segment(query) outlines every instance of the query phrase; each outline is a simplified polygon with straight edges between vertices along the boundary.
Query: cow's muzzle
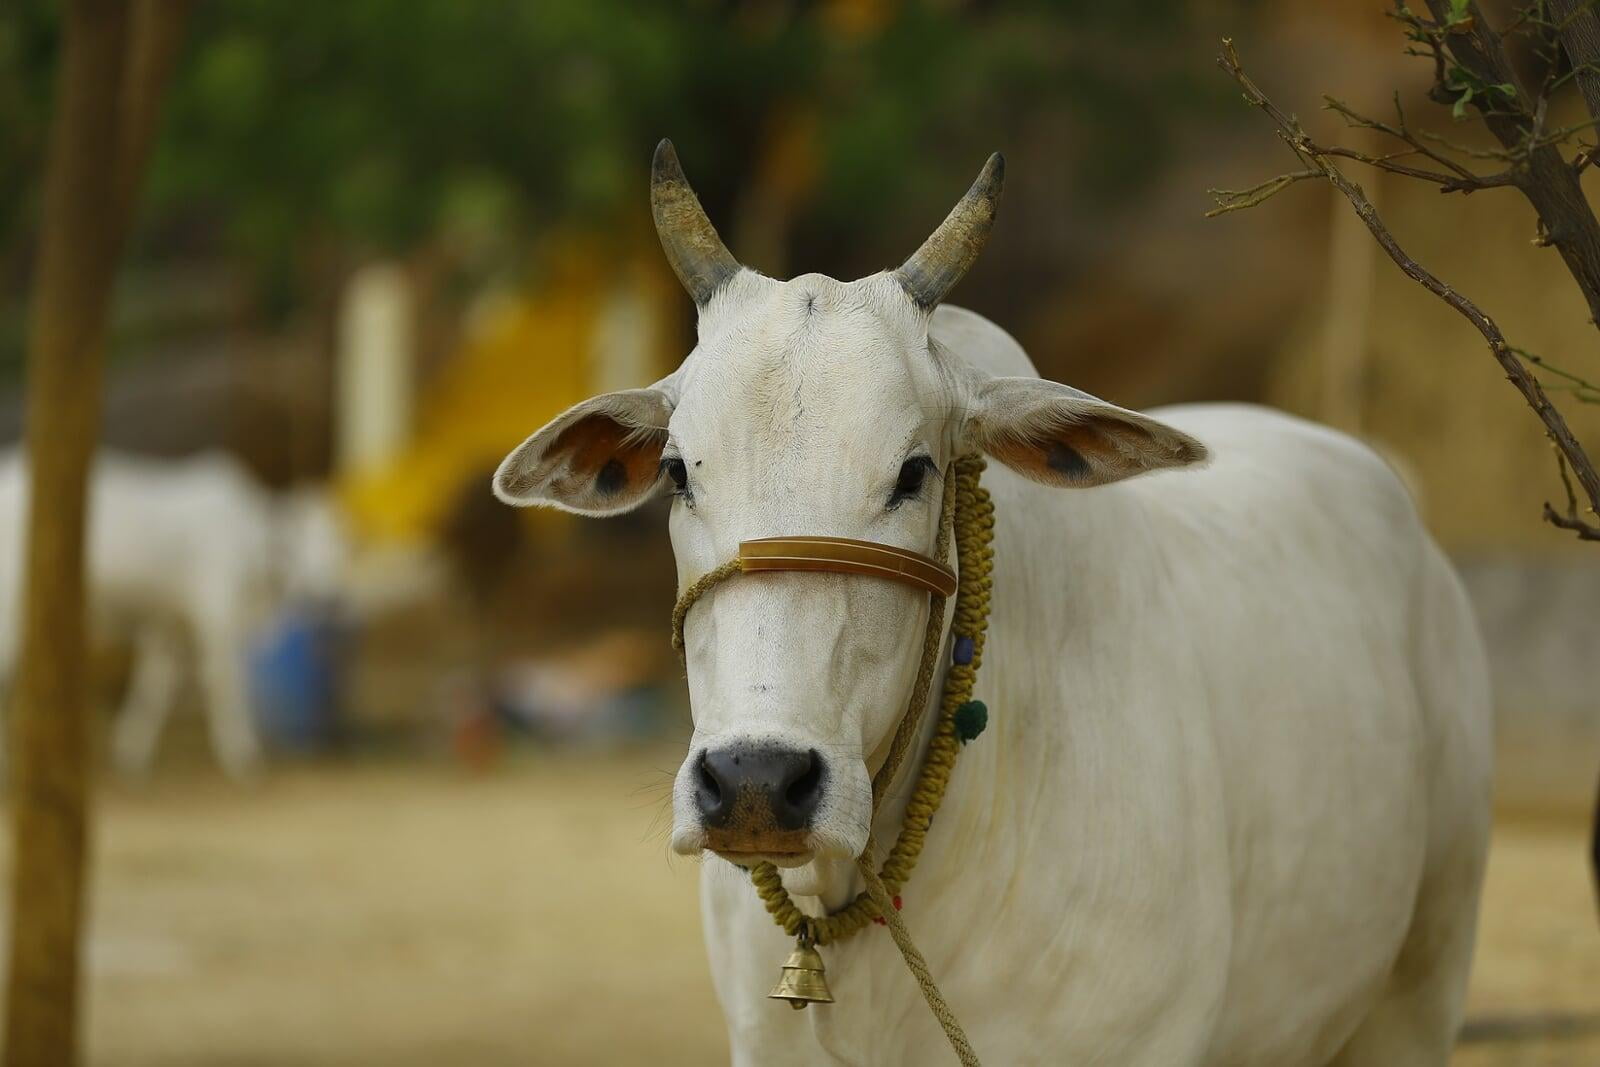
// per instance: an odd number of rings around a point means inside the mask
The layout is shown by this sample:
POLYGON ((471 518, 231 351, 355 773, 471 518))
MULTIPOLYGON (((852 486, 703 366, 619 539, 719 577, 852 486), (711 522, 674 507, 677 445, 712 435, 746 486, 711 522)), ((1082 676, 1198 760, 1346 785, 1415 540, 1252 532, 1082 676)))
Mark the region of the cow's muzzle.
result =
POLYGON ((799 750, 770 746, 752 747, 736 746, 703 751, 695 767, 694 800, 706 832, 705 848, 729 855, 794 855, 808 851, 807 835, 824 791, 825 766, 816 750, 799 750))

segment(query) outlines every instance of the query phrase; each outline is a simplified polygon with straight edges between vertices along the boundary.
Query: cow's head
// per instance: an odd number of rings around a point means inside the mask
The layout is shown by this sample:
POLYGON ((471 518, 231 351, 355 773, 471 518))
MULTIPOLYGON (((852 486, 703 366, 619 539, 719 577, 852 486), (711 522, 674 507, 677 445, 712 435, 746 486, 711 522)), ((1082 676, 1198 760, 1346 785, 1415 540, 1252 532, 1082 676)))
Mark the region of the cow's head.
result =
MULTIPOLYGON (((663 142, 655 156, 652 196, 657 228, 671 265, 699 307, 698 344, 675 373, 650 387, 598 396, 565 412, 510 453, 495 475, 495 493, 511 505, 545 505, 596 517, 624 512, 663 491, 674 495, 670 526, 681 587, 736 556, 741 540, 780 535, 830 535, 880 542, 932 554, 944 475, 954 457, 980 449, 1033 481, 1059 488, 1090 487, 1204 458, 1202 445, 1170 427, 1050 381, 989 376, 929 336, 930 315, 975 259, 988 236, 1001 188, 1003 160, 992 156, 972 188, 923 246, 899 268, 847 283, 813 273, 782 282, 743 268, 725 248, 688 185, 670 144, 663 142)), ((838 574, 777 573, 737 577, 715 587, 692 608, 685 627, 687 670, 695 730, 675 787, 674 849, 685 854, 708 849, 744 863, 761 857, 791 868, 815 859, 849 861, 864 848, 871 814, 870 774, 881 762, 912 687, 929 606, 929 595, 905 585, 838 574)))

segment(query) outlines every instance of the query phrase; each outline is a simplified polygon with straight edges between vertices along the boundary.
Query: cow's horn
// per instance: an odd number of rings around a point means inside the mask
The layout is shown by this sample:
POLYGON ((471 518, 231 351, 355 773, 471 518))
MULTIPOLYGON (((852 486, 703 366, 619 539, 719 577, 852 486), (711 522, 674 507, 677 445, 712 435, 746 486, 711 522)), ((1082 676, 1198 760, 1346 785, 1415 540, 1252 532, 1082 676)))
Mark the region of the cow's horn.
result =
POLYGON ((943 222, 915 253, 895 271, 896 278, 916 303, 924 309, 931 309, 942 302, 975 261, 985 245, 993 224, 1003 184, 1004 160, 1000 153, 993 153, 972 186, 943 222))
POLYGON ((703 308, 715 293, 741 268, 720 239, 685 176, 671 141, 663 138, 655 150, 652 169, 651 202, 656 230, 670 265, 697 305, 703 308))

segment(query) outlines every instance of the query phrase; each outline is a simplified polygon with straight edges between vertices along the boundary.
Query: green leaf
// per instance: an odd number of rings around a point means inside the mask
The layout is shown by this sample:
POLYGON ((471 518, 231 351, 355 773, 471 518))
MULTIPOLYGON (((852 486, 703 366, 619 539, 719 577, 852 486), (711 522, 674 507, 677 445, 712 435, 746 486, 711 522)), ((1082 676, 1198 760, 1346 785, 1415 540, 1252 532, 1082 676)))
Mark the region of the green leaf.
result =
POLYGON ((1466 108, 1474 96, 1474 90, 1470 86, 1463 89, 1462 94, 1455 102, 1452 107, 1452 117, 1458 121, 1466 118, 1466 108))

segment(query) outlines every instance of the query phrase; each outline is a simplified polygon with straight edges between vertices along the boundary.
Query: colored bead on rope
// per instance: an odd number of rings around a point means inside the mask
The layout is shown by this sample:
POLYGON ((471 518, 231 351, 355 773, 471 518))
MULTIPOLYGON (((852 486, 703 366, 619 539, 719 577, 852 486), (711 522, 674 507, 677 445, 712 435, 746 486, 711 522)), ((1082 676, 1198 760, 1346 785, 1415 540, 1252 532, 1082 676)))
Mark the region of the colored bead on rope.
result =
POLYGON ((985 704, 978 700, 971 700, 961 705, 957 710, 954 717, 954 728, 957 736, 963 744, 967 743, 977 738, 987 726, 987 709, 985 704))

